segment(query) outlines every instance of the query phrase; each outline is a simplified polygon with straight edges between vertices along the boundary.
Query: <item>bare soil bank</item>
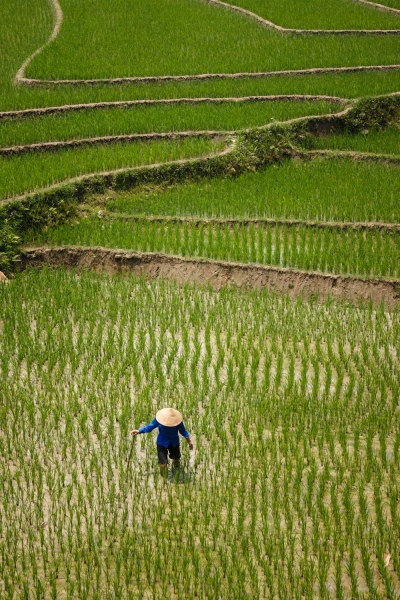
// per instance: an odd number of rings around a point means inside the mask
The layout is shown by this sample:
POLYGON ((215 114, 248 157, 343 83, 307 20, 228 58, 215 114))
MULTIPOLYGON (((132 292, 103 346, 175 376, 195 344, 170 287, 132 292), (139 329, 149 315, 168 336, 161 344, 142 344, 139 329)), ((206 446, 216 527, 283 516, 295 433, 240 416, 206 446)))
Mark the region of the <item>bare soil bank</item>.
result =
POLYGON ((271 291, 287 293, 293 298, 302 294, 305 298, 315 295, 322 299, 330 296, 334 298, 355 301, 361 300, 366 301, 370 300, 376 304, 382 302, 390 309, 400 304, 400 280, 391 280, 365 279, 346 276, 340 276, 258 265, 250 265, 203 259, 193 259, 154 253, 145 253, 99 248, 65 247, 61 248, 36 248, 26 249, 21 259, 21 270, 25 269, 29 266, 41 267, 47 265, 56 267, 64 265, 68 268, 91 269, 98 272, 121 273, 140 275, 153 279, 169 279, 181 283, 194 283, 202 285, 211 285, 216 291, 229 284, 239 288, 259 289, 266 288, 271 291))

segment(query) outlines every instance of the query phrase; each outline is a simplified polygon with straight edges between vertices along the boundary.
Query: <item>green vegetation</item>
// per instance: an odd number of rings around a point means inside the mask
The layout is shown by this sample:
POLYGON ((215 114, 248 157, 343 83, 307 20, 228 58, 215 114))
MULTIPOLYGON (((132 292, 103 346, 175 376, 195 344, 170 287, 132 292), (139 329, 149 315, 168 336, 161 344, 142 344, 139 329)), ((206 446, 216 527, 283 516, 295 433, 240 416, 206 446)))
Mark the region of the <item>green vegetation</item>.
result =
MULTIPOLYGON (((274 76, 262 78, 218 79, 185 81, 157 82, 142 84, 135 84, 80 86, 33 87, 0 85, 0 109, 9 110, 107 101, 119 101, 141 99, 149 99, 215 97, 240 97, 254 95, 296 94, 327 95, 346 98, 356 98, 396 92, 400 89, 400 71, 390 70, 386 71, 355 72, 289 76, 274 76)), ((292 111, 289 102, 282 106, 292 111)), ((16 72, 7 73, 5 77, 12 77, 16 72)))
MULTIPOLYGON (((63 0, 64 21, 57 39, 40 54, 28 67, 26 76, 41 79, 85 79, 140 76, 176 75, 270 71, 319 67, 398 64, 399 35, 375 36, 308 36, 286 35, 267 29, 236 13, 203 2, 182 0, 119 0, 111 4, 106 0, 63 0)), ((383 15, 376 11, 377 19, 390 18, 395 24, 400 23, 400 18, 383 15)))
POLYGON ((35 236, 38 245, 65 245, 98 246, 139 251, 161 252, 189 257, 201 257, 245 263, 255 263, 348 275, 397 278, 400 274, 400 237, 398 233, 379 231, 349 231, 331 228, 324 229, 302 226, 273 226, 262 224, 232 224, 157 221, 116 218, 110 221, 95 218, 85 219, 75 225, 66 225, 35 236))
MULTIPOLYGON (((400 90, 400 71, 319 74, 310 76, 274 77, 262 79, 218 80, 155 83, 143 85, 64 86, 53 88, 33 88, 13 85, 13 78, 25 59, 47 40, 52 30, 52 14, 47 0, 35 0, 34 6, 30 0, 7 0, 0 4, 0 53, 3 59, 0 65, 0 110, 10 110, 41 106, 50 106, 101 101, 111 101, 153 98, 194 97, 212 97, 278 94, 326 94, 349 98, 389 93, 400 90)), ((393 62, 386 56, 382 64, 398 63, 398 54, 393 62)), ((228 11, 218 9, 224 18, 228 18, 228 11)), ((301 68, 313 66, 306 61, 301 68)), ((356 65, 356 55, 350 54, 354 61, 352 64, 356 65)), ((55 49, 53 44, 47 51, 51 53, 55 49)), ((373 48, 379 40, 374 36, 373 48)), ((264 36, 270 33, 259 28, 264 36)), ((74 39, 68 55, 76 44, 74 39)), ((325 44, 326 38, 322 38, 319 43, 325 44)), ((249 26, 258 28, 256 24, 248 23, 249 26)), ((287 39, 280 36, 281 44, 287 39)), ((133 43, 131 34, 128 43, 133 43)), ((130 48, 129 56, 133 55, 130 48)))
POLYGON ((53 152, 47 152, 36 154, 25 154, 0 157, 0 198, 9 197, 31 191, 74 177, 81 175, 149 164, 160 163, 187 158, 205 155, 223 150, 225 142, 201 138, 189 138, 172 142, 165 140, 161 140, 144 143, 140 142, 122 143, 63 149, 53 152))
POLYGON ((7 276, 11 276, 17 267, 19 262, 19 257, 21 250, 21 239, 11 227, 3 224, 0 230, 0 271, 7 276))
MULTIPOLYGON (((33 143, 152 132, 233 130, 234 136, 83 145, 66 149, 24 152, 0 157, 0 270, 13 278, 0 290, 0 452, 0 597, 5 600, 144 600, 246 600, 250 599, 393 600, 400 598, 400 438, 399 403, 400 311, 378 303, 382 287, 391 287, 394 307, 399 284, 400 235, 397 229, 381 223, 400 223, 400 181, 397 161, 358 162, 350 158, 322 158, 308 150, 349 150, 399 156, 399 96, 374 97, 400 91, 400 69, 261 77, 262 71, 399 64, 400 35, 281 35, 232 10, 197 0, 59 0, 65 17, 57 39, 31 61, 26 76, 53 80, 139 76, 254 73, 250 76, 120 83, 16 85, 14 77, 25 60, 48 40, 54 26, 49 0, 2 0, 0 8, 0 111, 127 100, 182 98, 219 98, 290 94, 331 95, 343 100, 251 102, 87 108, 39 116, 0 116, 0 148, 33 143), (30 268, 14 273, 27 259, 22 246, 47 243, 142 250, 375 278, 373 303, 345 304, 338 300, 347 280, 329 278, 336 300, 318 301, 317 276, 292 274, 291 299, 262 290, 208 289, 137 278, 30 268), (194 441, 193 455, 183 449, 182 469, 159 478, 153 436, 138 437, 129 471, 126 462, 131 442, 129 431, 151 420, 158 409, 169 404, 180 409, 194 441), (334 221, 379 221, 362 227, 341 226, 334 221), (352 109, 339 116, 322 116, 342 111, 348 100, 359 98, 352 109), (298 123, 257 127, 308 115, 298 123), (219 156, 233 139, 235 148, 219 156)), ((231 0, 281 25, 299 28, 400 28, 400 17, 347 0, 231 0)), ((180 281, 192 277, 193 262, 179 260, 149 265, 148 275, 159 277, 174 261, 180 281)), ((89 248, 81 261, 106 270, 107 260, 89 248)), ((350 281, 353 297, 364 296, 360 280, 350 281)), ((68 248, 60 261, 74 262, 68 248)), ((204 280, 216 269, 206 263, 204 280)), ((400 9, 400 0, 382 1, 400 9)))
POLYGON ((400 0, 381 0, 379 3, 385 6, 395 8, 400 10, 400 0))
POLYGON ((372 129, 364 129, 361 133, 355 134, 347 132, 340 134, 332 134, 328 136, 314 137, 310 146, 317 149, 347 150, 361 152, 367 152, 400 156, 400 128, 397 124, 384 130, 372 129))
POLYGON ((399 563, 399 398, 400 313, 350 307, 329 303, 294 301, 262 292, 210 291, 164 283, 84 273, 80 276, 60 270, 19 274, 10 286, 0 286, 0 374, 9 383, 2 391, 0 451, 2 555, 0 577, 3 598, 36 597, 41 594, 74 598, 189 598, 299 598, 303 597, 396 598, 399 563), (177 403, 196 444, 192 455, 184 447, 183 470, 166 486, 156 470, 155 441, 151 434, 138 439, 130 472, 126 470, 131 428, 148 422, 160 406, 177 403))
POLYGON ((79 112, 71 112, 13 120, 0 120, 0 147, 41 142, 95 137, 99 136, 159 132, 209 130, 236 130, 265 125, 273 121, 282 121, 311 114, 325 114, 339 112, 343 105, 331 102, 267 102, 257 102, 210 104, 154 105, 96 109, 79 112))
POLYGON ((300 3, 296 0, 285 0, 285 2, 276 2, 272 0, 225 0, 230 4, 242 7, 282 27, 298 29, 399 29, 400 16, 389 12, 384 12, 356 2, 349 2, 345 0, 333 0, 328 3, 324 0, 304 0, 300 3))
POLYGON ((309 162, 291 161, 254 173, 244 174, 237 178, 217 179, 200 183, 176 186, 168 189, 122 192, 108 200, 106 206, 112 211, 136 215, 166 215, 210 217, 259 217, 330 221, 369 221, 400 222, 399 196, 400 192, 399 169, 382 164, 355 163, 348 159, 338 159, 322 160, 316 159, 309 162))

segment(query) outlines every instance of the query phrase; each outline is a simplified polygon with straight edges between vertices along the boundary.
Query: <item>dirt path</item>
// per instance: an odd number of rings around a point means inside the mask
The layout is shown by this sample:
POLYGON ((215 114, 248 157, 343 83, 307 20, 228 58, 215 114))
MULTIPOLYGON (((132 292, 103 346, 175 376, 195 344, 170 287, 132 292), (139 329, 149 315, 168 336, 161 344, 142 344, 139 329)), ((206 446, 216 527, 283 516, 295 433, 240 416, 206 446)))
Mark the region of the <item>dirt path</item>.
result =
POLYGON ((307 298, 316 295, 320 298, 332 297, 337 299, 351 301, 372 301, 375 305, 383 301, 389 309, 400 305, 400 280, 370 279, 331 275, 281 268, 233 263, 204 259, 192 259, 166 255, 159 253, 144 253, 96 248, 66 247, 64 248, 36 248, 26 249, 22 258, 21 269, 25 270, 29 266, 41 267, 47 265, 56 267, 63 266, 80 270, 88 269, 108 273, 124 273, 154 279, 170 279, 182 284, 189 283, 204 285, 211 285, 216 291, 228 285, 240 288, 259 289, 287 293, 293 298, 301 295, 307 298))
POLYGON ((344 103, 355 102, 355 100, 351 100, 334 96, 320 95, 298 95, 280 95, 233 97, 217 97, 187 98, 144 100, 121 101, 101 102, 48 107, 9 111, 0 111, 0 119, 16 119, 62 113, 73 111, 83 111, 95 109, 101 109, 142 106, 186 104, 204 104, 244 103, 263 102, 310 102, 314 101, 319 102, 344 103))

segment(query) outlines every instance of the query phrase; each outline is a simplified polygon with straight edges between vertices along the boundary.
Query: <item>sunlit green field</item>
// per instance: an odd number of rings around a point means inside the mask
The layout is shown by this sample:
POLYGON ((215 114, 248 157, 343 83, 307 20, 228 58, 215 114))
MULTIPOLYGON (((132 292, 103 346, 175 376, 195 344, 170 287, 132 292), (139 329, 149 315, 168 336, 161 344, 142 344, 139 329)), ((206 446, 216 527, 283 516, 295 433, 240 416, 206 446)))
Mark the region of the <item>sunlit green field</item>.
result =
POLYGON ((162 189, 134 190, 110 196, 106 203, 108 211, 136 215, 164 215, 231 218, 261 217, 327 221, 367 221, 400 222, 400 192, 399 169, 384 164, 356 163, 348 158, 340 159, 316 160, 304 162, 289 161, 279 166, 273 166, 255 173, 246 174, 236 178, 216 179, 198 184, 191 183, 162 189))
POLYGON ((81 175, 116 170, 120 168, 128 168, 206 155, 224 150, 224 142, 207 139, 188 138, 173 142, 166 140, 160 140, 143 143, 138 142, 128 143, 101 144, 88 147, 62 149, 56 152, 31 153, 6 156, 0 156, 0 197, 4 197, 21 194, 81 175))
MULTIPOLYGON (((283 37, 281 33, 263 28, 249 19, 220 7, 196 0, 148 0, 144 3, 130 0, 120 0, 112 5, 104 0, 89 0, 83 3, 79 0, 63 0, 64 22, 58 38, 28 67, 27 76, 42 79, 85 79, 138 76, 175 75, 269 71, 310 67, 322 67, 391 64, 398 63, 398 35, 368 37, 355 35, 343 37, 335 36, 320 37, 287 35, 283 37)), ((350 4, 348 13, 352 11, 358 24, 370 28, 400 29, 400 16, 386 14, 360 6, 350 4)), ((314 11, 306 21, 318 28, 318 20, 314 11)), ((341 29, 346 27, 346 18, 341 17, 341 29)), ((330 5, 333 15, 335 11, 331 4, 320 2, 325 8, 330 5)), ((335 0, 334 4, 345 4, 344 0, 335 0)), ((337 28, 337 20, 332 29, 337 28)))
POLYGON ((0 576, 3 598, 57 597, 80 598, 302 598, 396 598, 398 593, 399 545, 399 353, 400 313, 278 298, 261 292, 213 291, 134 279, 44 270, 19 275, 11 285, 0 287, 0 370, 4 382, 0 442, 2 559, 0 576), (183 469, 166 481, 157 473, 154 435, 139 436, 128 472, 129 429, 150 421, 158 407, 171 404, 180 408, 195 445, 193 454, 183 447, 183 469))
POLYGON ((400 237, 397 232, 377 231, 359 231, 286 225, 228 223, 174 222, 118 217, 108 221, 95 217, 91 219, 84 219, 75 226, 62 226, 35 237, 37 244, 92 246, 155 252, 192 257, 208 258, 243 263, 253 263, 338 274, 398 278, 400 274, 400 237))
POLYGON ((161 104, 143 106, 113 107, 32 117, 15 120, 8 119, 0 120, 0 145, 3 147, 53 141, 88 138, 98 136, 119 135, 139 133, 212 130, 217 131, 230 131, 266 125, 274 121, 283 121, 312 114, 319 115, 338 112, 345 103, 321 101, 305 102, 275 101, 255 101, 251 102, 204 103, 176 105, 172 104, 161 104))
MULTIPOLYGON (((321 300, 318 291, 293 299, 261 290, 207 287, 58 267, 13 272, 22 246, 92 246, 177 255, 178 270, 191 278, 182 258, 223 260, 248 269, 253 264, 352 278, 368 278, 379 288, 387 278, 395 293, 400 280, 400 109, 388 98, 379 105, 368 128, 356 99, 400 92, 400 34, 334 34, 281 33, 227 7, 200 0, 59 0, 62 17, 57 37, 27 63, 25 77, 50 81, 33 85, 14 79, 25 61, 48 41, 56 22, 54 0, 3 0, 0 5, 0 267, 11 279, 0 288, 0 600, 244 600, 394 600, 400 598, 400 445, 399 398, 400 312, 380 302, 321 300), (179 408, 195 445, 192 454, 184 444, 181 470, 159 474, 154 434, 137 437, 130 465, 131 430, 151 421, 164 405, 179 408), (7 147, 109 136, 185 132, 186 138, 99 142, 73 147, 22 148, 7 154, 7 147), (98 176, 98 188, 79 188, 77 177, 120 170, 121 184, 109 188, 98 176), (179 98, 185 103, 95 107, 92 103, 179 98), (275 71, 381 65, 388 69, 280 74, 275 71), (82 83, 73 80, 173 76, 159 81, 82 83), (349 111, 353 106, 352 128, 331 120, 326 115, 349 111), (129 190, 123 172, 141 166, 142 179, 129 190), (245 136, 239 131, 273 126, 276 136, 245 136), (185 181, 170 176, 164 164, 180 160, 185 181), (317 98, 250 100, 248 96, 313 95, 317 98), (1 113, 41 107, 56 107, 46 115, 1 113), (276 160, 257 164, 255 143, 276 160), (184 171, 184 165, 203 164, 200 173, 184 171), (293 119, 300 119, 296 137, 288 134, 293 119), (222 132, 215 137, 196 135, 205 130, 222 132), (173 79, 209 73, 211 78, 173 79), (218 175, 212 170, 223 153, 218 175), (307 117, 318 117, 307 130, 307 117)), ((350 0, 226 0, 282 27, 302 29, 400 30, 400 15, 350 0)), ((380 0, 385 6, 400 9, 400 0, 380 0)))

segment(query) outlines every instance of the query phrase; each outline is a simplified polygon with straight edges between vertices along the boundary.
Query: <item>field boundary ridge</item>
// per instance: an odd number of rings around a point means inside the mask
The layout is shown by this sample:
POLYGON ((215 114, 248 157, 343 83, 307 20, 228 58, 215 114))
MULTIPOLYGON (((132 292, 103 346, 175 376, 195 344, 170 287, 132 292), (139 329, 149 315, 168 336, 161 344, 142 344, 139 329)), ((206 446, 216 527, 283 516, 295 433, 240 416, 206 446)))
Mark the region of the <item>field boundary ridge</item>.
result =
POLYGON ((345 73, 379 71, 400 70, 400 64, 392 65, 372 65, 341 67, 318 67, 306 69, 294 69, 273 71, 259 72, 219 73, 210 73, 187 75, 140 76, 113 78, 85 79, 44 80, 27 78, 21 79, 16 83, 21 83, 32 86, 41 85, 78 85, 101 85, 105 84, 118 85, 126 83, 157 83, 175 81, 192 81, 216 79, 240 79, 251 78, 255 79, 268 78, 279 76, 300 76, 315 75, 333 73, 345 73))
POLYGON ((42 116, 50 114, 64 113, 71 111, 82 111, 96 109, 120 108, 138 106, 166 105, 183 104, 213 104, 236 103, 277 102, 281 101, 294 102, 321 102, 325 101, 335 103, 354 103, 357 99, 350 99, 333 96, 321 95, 281 94, 283 95, 256 95, 240 97, 210 97, 190 98, 154 99, 118 101, 101 102, 81 104, 76 104, 38 108, 34 108, 11 111, 0 111, 0 119, 18 119, 33 116, 42 116))
POLYGON ((341 158, 349 158, 354 161, 363 162, 369 162, 389 164, 396 167, 400 166, 400 156, 396 155, 375 153, 371 152, 364 152, 349 150, 316 149, 314 150, 301 151, 301 158, 305 159, 309 158, 313 159, 314 158, 320 157, 328 159, 341 158))
POLYGON ((333 229, 363 231, 387 231, 400 232, 400 223, 390 223, 375 221, 351 222, 353 221, 325 221, 293 219, 261 218, 226 218, 208 217, 149 215, 130 215, 125 213, 111 212, 105 212, 98 215, 98 206, 93 212, 93 216, 98 216, 105 220, 130 220, 136 222, 142 221, 154 223, 165 223, 194 224, 195 226, 208 225, 225 225, 229 227, 240 225, 245 227, 253 225, 303 227, 318 229, 333 229))
POLYGON ((149 180, 153 181, 151 174, 160 175, 162 180, 163 175, 169 176, 169 169, 182 167, 201 166, 209 164, 212 159, 217 159, 222 158, 233 152, 236 147, 236 139, 234 138, 229 146, 220 152, 218 152, 201 157, 187 158, 168 162, 137 166, 138 167, 125 167, 108 171, 85 174, 55 183, 35 191, 30 192, 17 196, 4 198, 0 199, 0 208, 12 203, 18 203, 24 201, 42 201, 46 199, 46 196, 58 195, 63 196, 65 192, 71 191, 74 196, 74 191, 78 195, 93 192, 99 189, 123 189, 119 187, 125 178, 125 185, 128 185, 128 181, 130 177, 136 182, 136 175, 140 179, 143 174, 146 181, 146 175, 150 174, 149 180))
POLYGON ((385 5, 367 0, 352 0, 355 2, 363 4, 386 12, 390 12, 396 14, 400 14, 400 9, 396 9, 396 8, 385 5))
POLYGON ((186 138, 224 138, 235 133, 231 131, 195 131, 160 133, 156 132, 152 133, 133 134, 109 136, 102 136, 91 138, 87 138, 37 143, 25 145, 0 148, 0 155, 7 156, 32 152, 42 152, 68 148, 74 148, 82 146, 106 145, 121 142, 133 142, 137 141, 148 142, 155 140, 176 140, 186 138))
MULTIPOLYGON (((312 35, 369 35, 367 34, 377 35, 400 34, 400 29, 327 29, 310 29, 288 28, 280 26, 260 16, 253 12, 238 6, 219 0, 206 0, 207 4, 212 4, 240 14, 250 19, 255 21, 263 27, 273 29, 283 34, 312 35)), ((384 5, 375 6, 372 2, 366 3, 380 10, 385 10, 384 5)), ((400 10, 392 9, 390 12, 400 15, 400 10)), ((358 3, 365 3, 354 0, 358 3)))
POLYGON ((196 259, 158 253, 147 253, 101 248, 71 246, 54 248, 46 247, 24 249, 21 259, 21 271, 30 266, 41 267, 46 265, 55 267, 62 266, 79 270, 89 269, 99 272, 131 274, 153 279, 169 279, 181 284, 192 283, 210 286, 217 291, 226 286, 251 289, 262 289, 287 294, 293 298, 299 296, 325 298, 331 297, 341 300, 379 303, 384 302, 387 307, 394 308, 400 304, 400 280, 359 278, 348 276, 327 274, 260 265, 236 263, 207 259, 196 259))
POLYGON ((28 57, 22 65, 18 71, 15 76, 15 83, 23 83, 25 80, 25 75, 26 69, 35 57, 38 55, 56 39, 60 31, 63 19, 63 13, 60 5, 58 0, 48 0, 51 7, 54 19, 54 24, 52 32, 48 40, 39 48, 28 57))

